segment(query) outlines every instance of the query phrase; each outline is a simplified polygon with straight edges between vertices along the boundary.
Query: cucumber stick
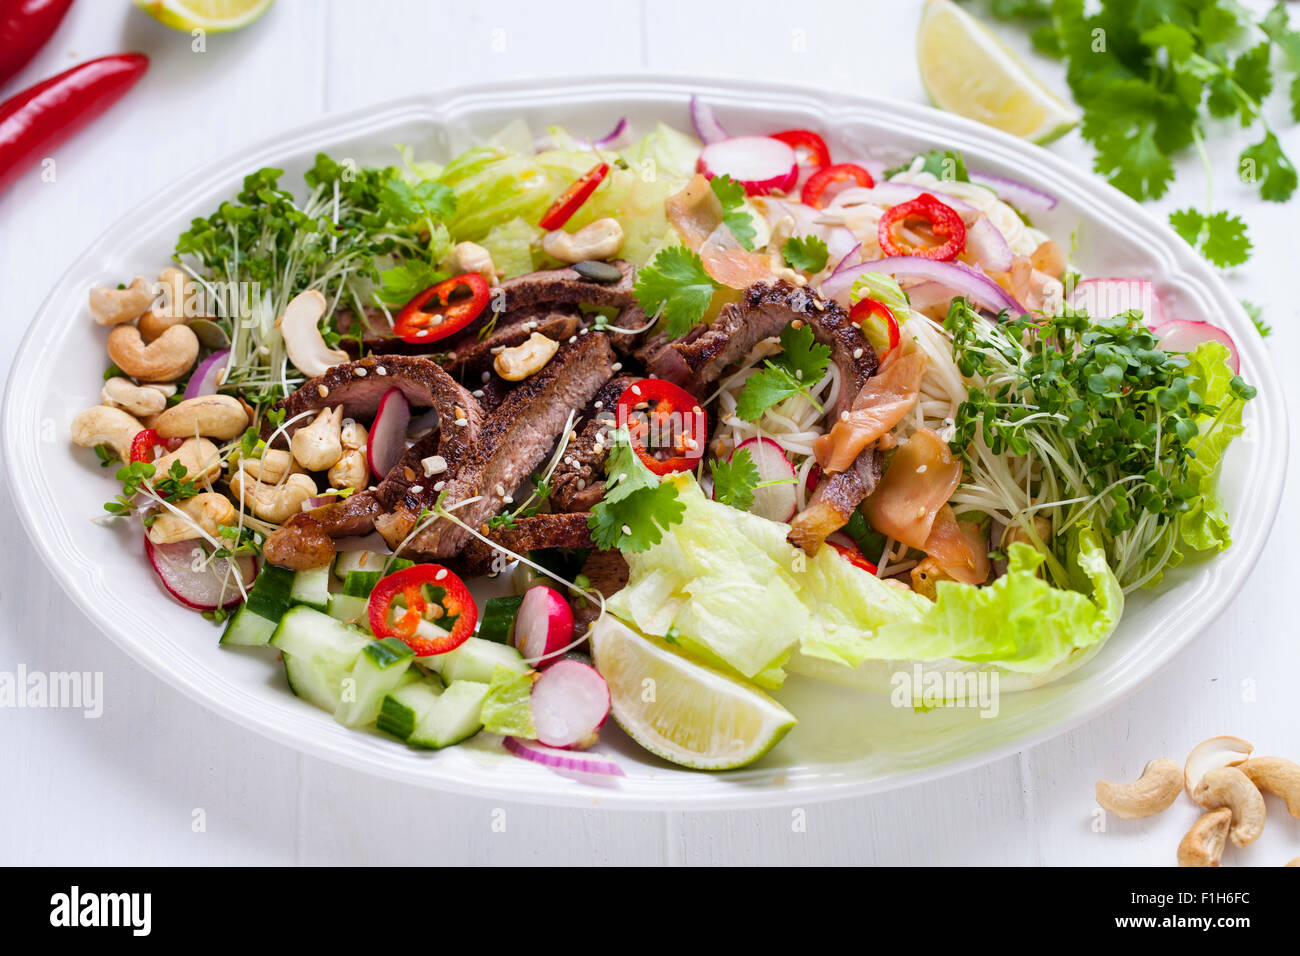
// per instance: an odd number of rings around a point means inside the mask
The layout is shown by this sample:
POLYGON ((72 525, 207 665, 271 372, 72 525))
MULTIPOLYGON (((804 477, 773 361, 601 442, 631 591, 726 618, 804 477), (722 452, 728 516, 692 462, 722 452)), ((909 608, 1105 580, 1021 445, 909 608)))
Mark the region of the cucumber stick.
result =
POLYGON ((295 694, 333 713, 341 705, 345 679, 351 677, 354 665, 363 648, 370 642, 370 635, 356 628, 347 625, 326 614, 306 606, 295 606, 285 613, 270 639, 270 645, 280 650, 284 658, 286 676, 295 694))
POLYGON ((335 593, 331 595, 328 613, 336 619, 369 630, 368 607, 367 598, 335 593))
POLYGON ((295 573, 290 593, 294 603, 307 605, 322 611, 328 610, 330 600, 329 583, 330 567, 326 566, 308 570, 300 570, 295 573))
POLYGON ((246 646, 261 646, 267 644, 282 617, 292 604, 292 591, 295 575, 293 571, 263 562, 262 569, 248 593, 247 599, 231 617, 220 639, 220 644, 246 646))
POLYGON ((404 740, 410 736, 422 715, 433 707, 443 692, 443 685, 436 676, 428 676, 421 680, 403 685, 391 691, 383 698, 377 720, 378 729, 404 740))
POLYGON ((463 680, 450 683, 434 704, 420 716, 407 740, 409 744, 420 747, 438 749, 462 742, 477 733, 483 726, 481 717, 482 703, 490 687, 487 683, 463 680))
POLYGON ((477 638, 501 644, 509 644, 516 616, 523 600, 523 596, 502 596, 490 598, 484 602, 477 638))
POLYGON ((501 664, 520 673, 526 673, 530 668, 524 661, 519 651, 513 647, 476 637, 471 637, 455 649, 442 654, 419 658, 418 662, 439 674, 445 683, 459 681, 490 682, 494 668, 501 664))
POLYGON ((340 702, 335 711, 335 720, 347 726, 365 726, 375 722, 380 712, 383 701, 387 694, 397 688, 406 674, 415 655, 410 647, 396 638, 386 638, 366 644, 357 657, 350 676, 344 680, 340 702))

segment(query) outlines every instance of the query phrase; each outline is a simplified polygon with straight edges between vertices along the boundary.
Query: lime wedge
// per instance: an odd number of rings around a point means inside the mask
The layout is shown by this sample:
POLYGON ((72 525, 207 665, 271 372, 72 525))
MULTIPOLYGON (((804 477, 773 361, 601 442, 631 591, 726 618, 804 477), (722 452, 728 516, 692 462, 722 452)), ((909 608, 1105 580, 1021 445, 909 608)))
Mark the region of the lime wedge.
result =
POLYGON ((136 5, 159 21, 172 28, 188 32, 199 28, 211 33, 227 32, 240 29, 260 17, 271 5, 274 0, 135 0, 136 5))
POLYGON ((793 715, 763 692, 685 656, 661 640, 645 637, 607 614, 595 625, 590 638, 596 666, 609 685, 613 715, 621 727, 646 750, 673 763, 699 770, 735 769, 755 761, 773 747, 797 722, 793 715))
POLYGON ((973 17, 949 0, 927 0, 918 32, 918 61, 923 85, 933 105, 1040 144, 1048 143, 1072 129, 1079 121, 1079 112, 1048 90, 1009 49, 973 17))

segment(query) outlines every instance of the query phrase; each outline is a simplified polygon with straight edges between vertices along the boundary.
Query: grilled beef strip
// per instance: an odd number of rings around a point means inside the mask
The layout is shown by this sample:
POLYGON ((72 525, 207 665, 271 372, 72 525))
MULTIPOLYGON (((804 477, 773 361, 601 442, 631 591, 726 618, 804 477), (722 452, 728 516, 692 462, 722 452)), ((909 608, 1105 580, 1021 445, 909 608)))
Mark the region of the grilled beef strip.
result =
MULTIPOLYGON (((560 514, 548 513, 518 518, 508 527, 491 528, 484 524, 479 528, 479 532, 498 545, 516 554, 525 554, 531 551, 558 548, 592 548, 594 544, 587 522, 588 513, 574 513, 560 514)), ((490 572, 497 549, 473 537, 461 552, 459 558, 461 566, 469 576, 479 576, 490 572)))
POLYGON ((563 342, 578 332, 580 321, 577 313, 545 310, 537 314, 525 309, 522 314, 503 315, 491 333, 480 340, 478 331, 463 333, 448 340, 446 358, 439 363, 445 370, 476 388, 473 381, 484 372, 492 368, 496 349, 512 347, 523 344, 535 331, 557 342, 563 342))
POLYGON ((880 479, 882 471, 882 454, 874 448, 867 448, 855 460, 848 470, 821 478, 807 506, 792 519, 788 541, 810 554, 815 554, 827 537, 847 523, 860 503, 873 492, 880 479))
POLYGON ((622 278, 618 282, 606 283, 591 282, 570 267, 533 272, 504 281, 493 289, 494 297, 500 296, 500 310, 508 313, 519 309, 543 304, 552 306, 585 304, 590 306, 624 308, 634 303, 633 288, 636 267, 626 261, 616 260, 610 262, 622 272, 622 278))
MULTIPOLYGON (((511 494, 549 454, 573 410, 584 408, 602 384, 609 379, 614 358, 607 336, 594 332, 564 345, 544 369, 514 387, 478 433, 478 440, 468 456, 449 469, 446 486, 448 508, 472 498, 479 499, 454 510, 457 518, 474 529, 506 506, 503 497, 511 494)), ((459 553, 470 537, 462 527, 442 517, 421 530, 412 541, 402 545, 422 511, 438 497, 427 484, 421 494, 407 493, 393 502, 391 510, 377 519, 374 525, 392 547, 408 557, 442 559, 459 553)))
MULTIPOLYGON (((593 550, 584 562, 581 572, 590 582, 589 589, 601 593, 607 599, 626 585, 630 574, 630 569, 622 554, 616 550, 593 550)), ((579 595, 569 597, 575 620, 575 635, 583 635, 599 616, 600 606, 579 595)))
POLYGON ((587 512, 604 496, 604 463, 609 447, 598 439, 611 437, 613 431, 607 424, 613 418, 616 402, 625 390, 639 380, 638 376, 619 375, 607 382, 595 396, 584 423, 578 429, 577 439, 570 442, 561 461, 552 476, 550 501, 553 507, 562 512, 587 512))

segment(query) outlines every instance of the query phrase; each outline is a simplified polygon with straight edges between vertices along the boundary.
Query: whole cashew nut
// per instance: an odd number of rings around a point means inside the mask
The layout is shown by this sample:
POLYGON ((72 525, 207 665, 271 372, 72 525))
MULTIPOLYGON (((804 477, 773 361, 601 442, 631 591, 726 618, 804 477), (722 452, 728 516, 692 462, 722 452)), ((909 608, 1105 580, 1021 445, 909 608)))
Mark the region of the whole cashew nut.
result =
POLYGON ((152 341, 159 337, 171 327, 186 322, 185 305, 188 282, 185 272, 175 267, 168 267, 161 272, 155 289, 160 289, 164 295, 162 301, 141 316, 138 326, 145 341, 152 341))
POLYGON ((331 487, 339 489, 351 488, 358 489, 365 487, 369 477, 369 469, 366 453, 368 438, 367 428, 357 422, 349 422, 341 428, 342 455, 328 471, 328 477, 331 487))
POLYGON ((496 283, 498 278, 496 269, 490 252, 482 246, 472 242, 465 241, 456 244, 447 258, 447 265, 454 274, 475 273, 483 277, 490 285, 496 283))
POLYGON ((326 300, 318 290, 308 290, 297 295, 288 304, 283 315, 275 323, 282 335, 290 361, 308 377, 317 377, 324 374, 330 367, 348 361, 349 357, 346 352, 329 348, 322 337, 319 323, 326 310, 326 300))
POLYGON ((1143 818, 1156 814, 1168 808, 1176 799, 1183 786, 1183 770, 1171 760, 1162 758, 1148 763, 1137 781, 1130 784, 1116 784, 1105 780, 1096 783, 1096 797, 1098 804, 1106 810, 1126 819, 1143 818))
POLYGON ((507 381, 520 381, 540 371, 558 351, 559 343, 537 332, 533 332, 526 341, 517 346, 505 348, 495 356, 493 364, 497 374, 507 381))
POLYGON ((260 457, 241 460, 240 468, 257 481, 277 483, 288 473, 300 473, 301 469, 292 458, 289 452, 281 449, 265 449, 260 457))
POLYGON ((1300 765, 1280 757, 1262 757, 1249 759, 1237 768, 1261 791, 1271 793, 1283 799, 1286 807, 1291 816, 1300 819, 1300 765))
POLYGON ((1194 791, 1206 772, 1221 767, 1236 766, 1246 761, 1253 751, 1253 744, 1235 736, 1217 736, 1201 742, 1190 753, 1186 761, 1184 773, 1185 789, 1189 797, 1195 800, 1194 791))
POLYGON ((156 544, 168 544, 202 537, 202 532, 213 538, 220 538, 220 525, 231 526, 236 523, 237 514, 233 505, 227 497, 215 492, 205 492, 175 505, 188 517, 183 518, 166 509, 157 512, 147 531, 148 539, 156 544))
POLYGON ((1221 808, 1207 813, 1200 817, 1180 842, 1177 853, 1178 865, 1182 867, 1218 867, 1226 842, 1232 818, 1232 811, 1226 808, 1221 808))
POLYGON ((1231 812, 1231 840, 1237 847, 1244 847, 1255 841, 1262 832, 1265 820, 1265 803, 1259 790, 1243 772, 1235 767, 1223 767, 1207 772, 1195 789, 1193 796, 1196 802, 1207 809, 1228 808, 1231 812))
POLYGON ((326 471, 338 462, 343 452, 341 429, 343 406, 339 405, 335 409, 323 408, 313 422, 298 429, 291 439, 291 451, 294 459, 308 471, 326 471))
POLYGON ((317 494, 316 485, 308 475, 292 474, 280 484, 270 484, 257 481, 240 470, 229 479, 231 488, 258 518, 277 524, 282 524, 295 515, 301 512, 303 503, 317 494))
POLYGON ((109 446, 121 461, 129 462, 131 445, 136 434, 144 428, 142 423, 126 411, 107 405, 99 405, 79 413, 72 421, 71 434, 74 444, 83 447, 95 447, 103 444, 109 446))
POLYGON ((107 342, 107 350, 110 358, 126 374, 142 382, 173 382, 193 366, 198 356, 199 344, 194 332, 184 325, 173 326, 152 342, 146 345, 139 330, 135 326, 119 325, 110 332, 107 342))
POLYGON ((205 438, 190 438, 185 440, 177 450, 159 457, 154 463, 156 476, 161 476, 167 473, 174 462, 180 462, 185 469, 187 479, 199 482, 210 482, 221 473, 221 455, 216 445, 205 438))
POLYGON ((141 276, 137 276, 126 289, 114 289, 101 286, 93 287, 89 294, 89 306, 92 317, 97 324, 104 326, 116 325, 133 321, 141 316, 150 307, 157 294, 153 284, 141 276))
POLYGON ((236 399, 228 395, 212 394, 182 401, 160 413, 152 426, 162 438, 183 438, 197 435, 225 440, 232 439, 242 434, 249 424, 249 417, 243 405, 236 399))
POLYGON ((574 263, 589 260, 605 260, 617 254, 623 246, 624 234, 621 226, 616 219, 602 217, 571 234, 561 229, 549 232, 542 238, 542 248, 548 255, 567 263, 574 263))
POLYGON ((115 376, 106 380, 101 390, 101 399, 103 404, 122 409, 143 420, 159 414, 166 408, 167 401, 162 392, 147 386, 138 386, 126 378, 115 376))

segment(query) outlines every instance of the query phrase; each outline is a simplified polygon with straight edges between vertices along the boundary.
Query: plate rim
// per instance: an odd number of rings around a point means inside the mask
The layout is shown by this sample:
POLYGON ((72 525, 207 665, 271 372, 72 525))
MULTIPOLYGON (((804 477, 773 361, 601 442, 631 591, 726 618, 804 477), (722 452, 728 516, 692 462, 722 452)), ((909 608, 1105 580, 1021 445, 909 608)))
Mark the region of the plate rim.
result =
POLYGON ((834 91, 808 84, 716 76, 638 72, 496 80, 401 97, 339 113, 328 113, 301 125, 234 149, 183 174, 111 224, 71 261, 38 309, 15 354, 5 389, 3 427, 5 470, 21 523, 52 575, 97 628, 152 673, 208 709, 291 748, 368 773, 414 785, 467 795, 546 804, 635 810, 742 809, 845 798, 926 782, 986 764, 1069 731, 1132 695, 1222 614, 1258 561, 1280 502, 1288 463, 1287 411, 1278 377, 1260 338, 1237 332, 1249 320, 1221 278, 1163 222, 1116 189, 1055 154, 975 122, 919 104, 856 92, 834 91), (1174 276, 1194 274, 1224 309, 1253 383, 1269 400, 1251 408, 1270 445, 1268 482, 1251 485, 1252 513, 1263 515, 1264 532, 1235 542, 1230 551, 1211 559, 1218 585, 1180 618, 1195 618, 1156 655, 1124 669, 1097 700, 975 752, 932 765, 864 779, 824 770, 808 781, 793 767, 776 771, 790 786, 725 786, 728 775, 712 775, 720 785, 689 792, 671 785, 658 794, 653 780, 634 792, 581 786, 550 774, 535 777, 539 785, 522 789, 513 777, 508 785, 492 783, 495 776, 472 767, 469 777, 410 772, 407 760, 390 759, 389 751, 336 746, 327 735, 302 734, 296 723, 279 725, 274 714, 239 710, 235 698, 202 681, 203 674, 184 674, 138 637, 143 627, 130 628, 89 601, 81 582, 36 526, 38 500, 20 441, 19 401, 25 366, 42 347, 47 316, 71 281, 126 232, 134 215, 146 220, 185 187, 213 179, 234 185, 246 172, 310 143, 313 137, 364 135, 367 127, 420 118, 452 125, 466 112, 581 95, 587 105, 617 103, 630 95, 657 99, 664 108, 695 93, 719 102, 746 100, 809 109, 828 125, 857 111, 906 120, 937 140, 949 132, 976 138, 980 149, 1007 163, 1029 156, 1069 184, 1137 221, 1161 240, 1152 251, 1159 267, 1174 276))

